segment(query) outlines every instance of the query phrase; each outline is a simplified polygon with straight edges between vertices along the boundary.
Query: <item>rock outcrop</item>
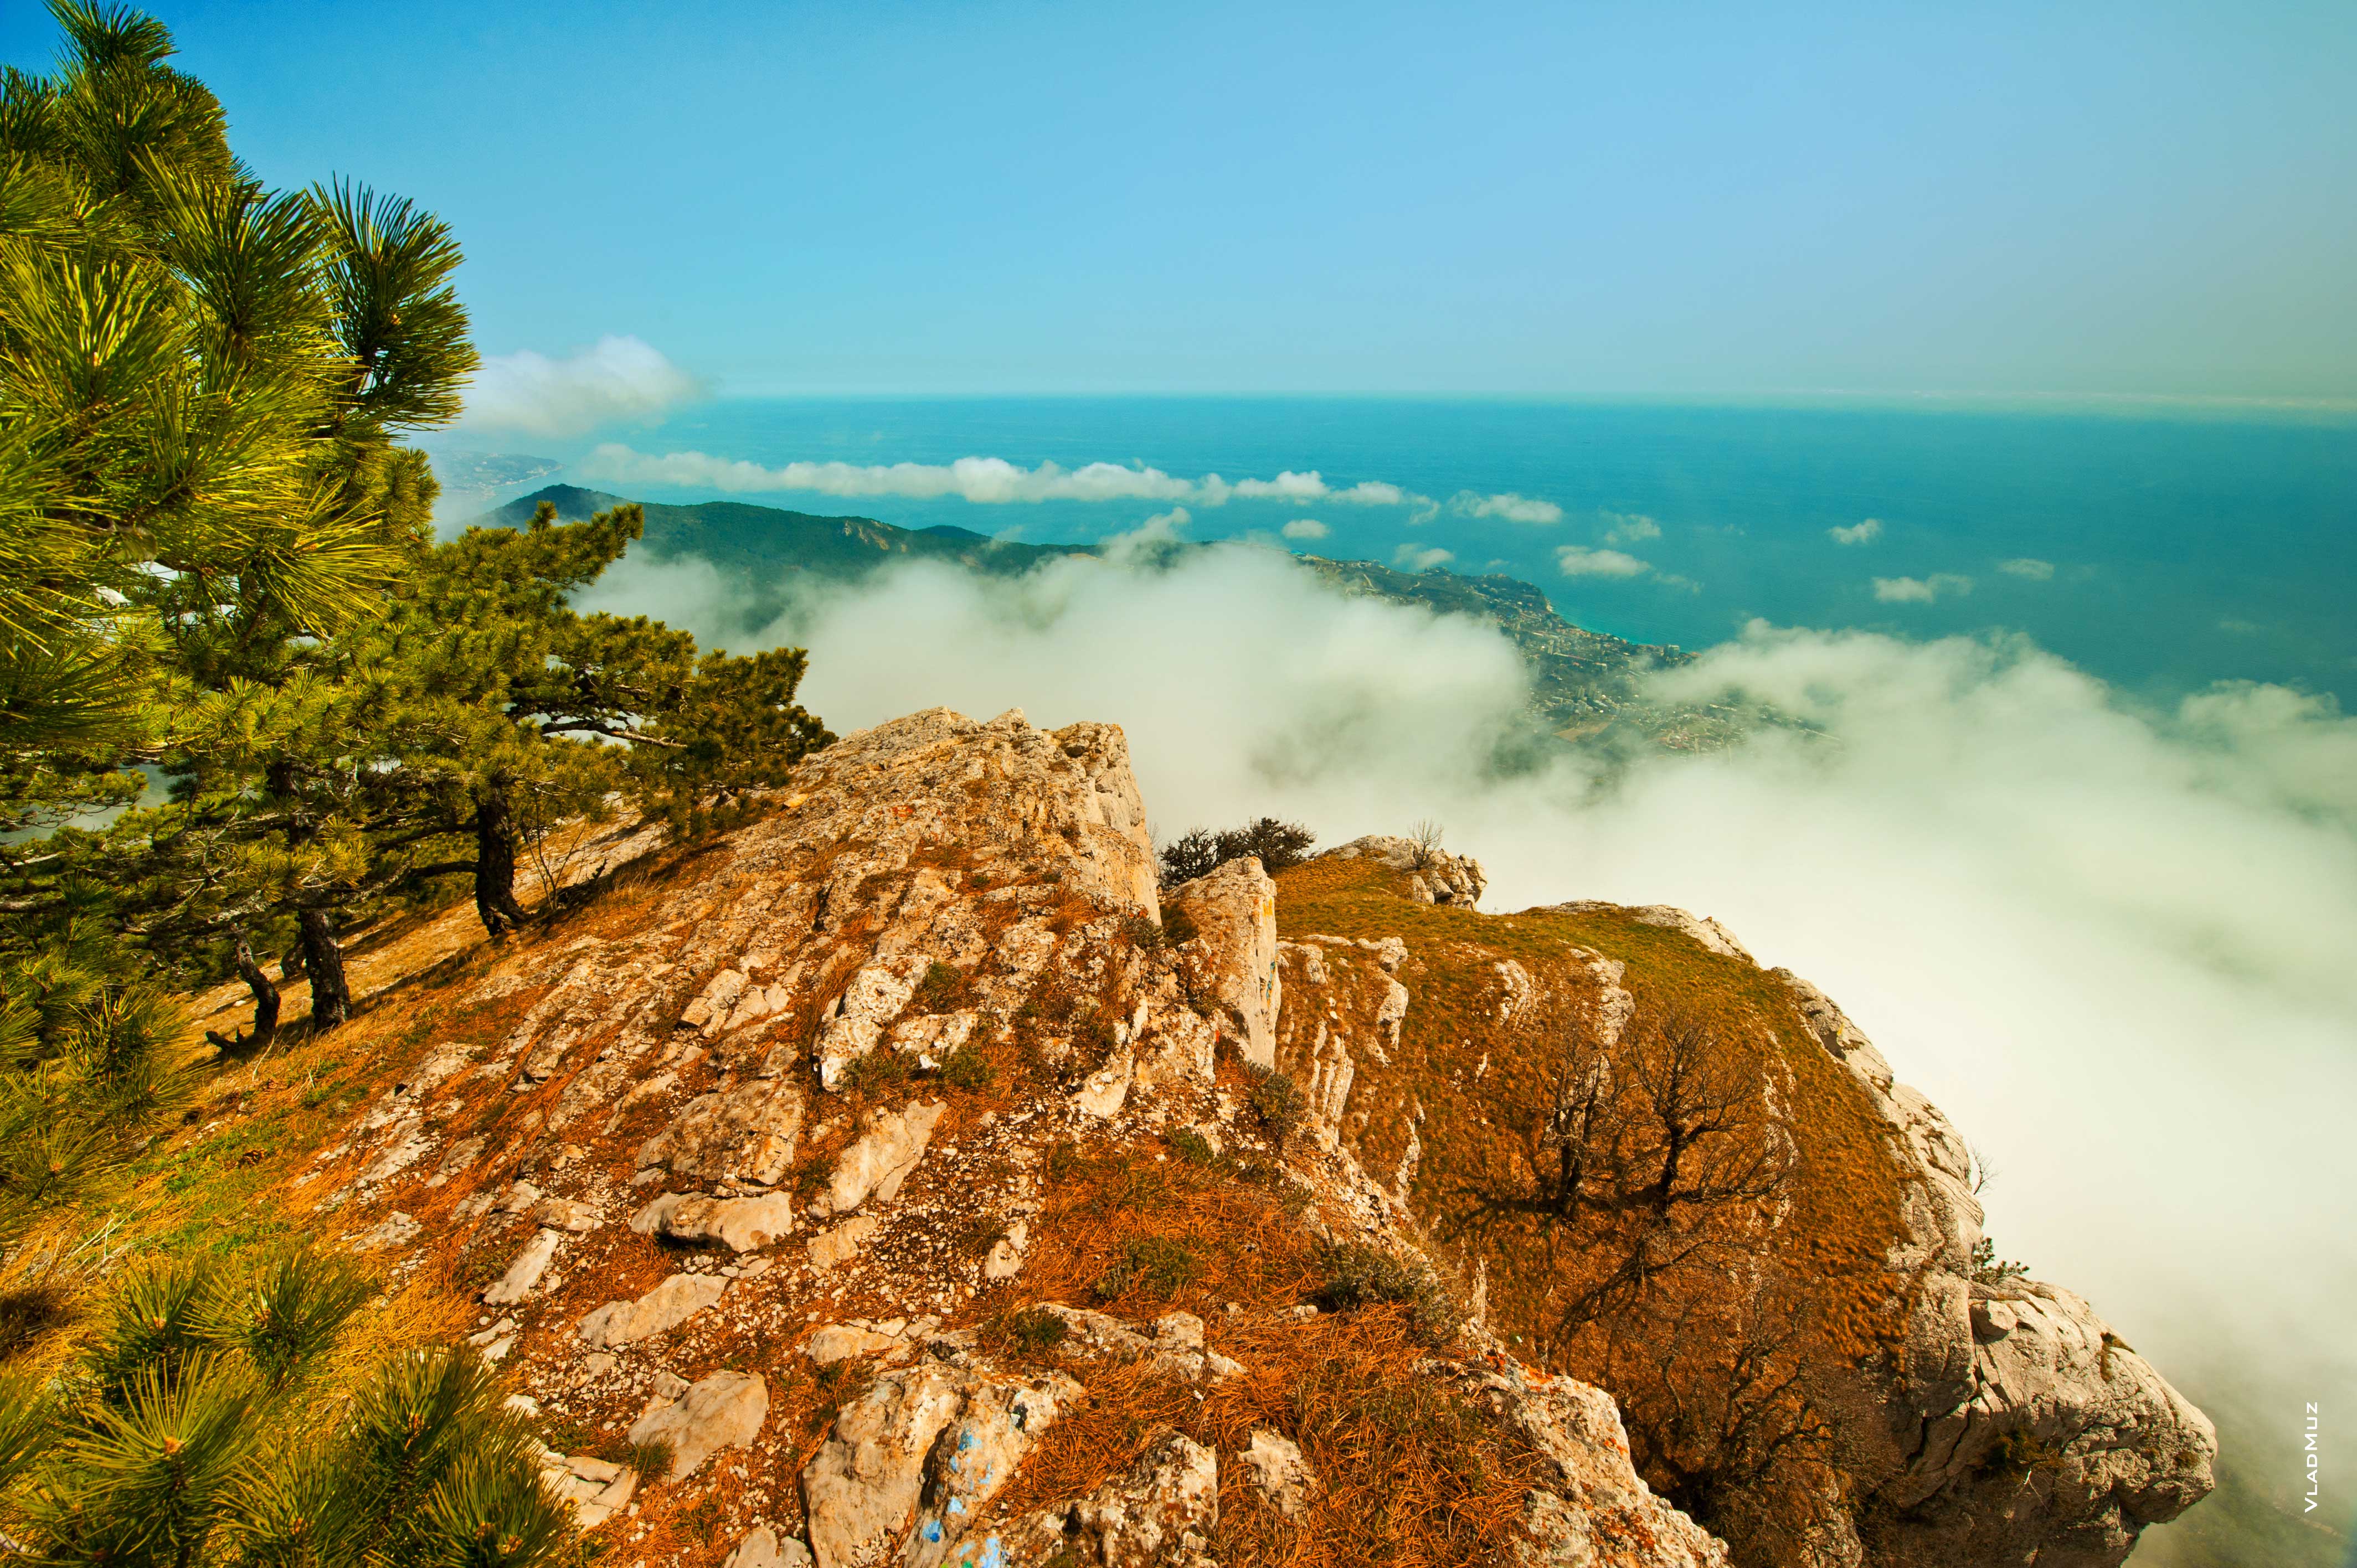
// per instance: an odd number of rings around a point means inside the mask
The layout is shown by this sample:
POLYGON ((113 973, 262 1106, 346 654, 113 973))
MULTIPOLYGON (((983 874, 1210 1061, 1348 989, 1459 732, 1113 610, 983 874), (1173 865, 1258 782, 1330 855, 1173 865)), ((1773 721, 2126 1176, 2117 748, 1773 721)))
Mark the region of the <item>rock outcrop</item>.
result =
POLYGON ((1861 1358, 1854 1384, 1881 1448, 1854 1538, 1888 1562, 2115 1563, 2140 1525, 2186 1507, 2207 1486, 2207 1425, 2067 1292, 1969 1278, 1979 1218, 1953 1134, 1821 995, 1759 970, 1717 927, 1650 911, 1548 915, 1601 930, 1577 940, 1518 916, 1516 941, 1485 948, 1480 865, 1405 839, 1365 838, 1274 878, 1247 860, 1167 894, 1192 933, 1173 942, 1122 732, 1091 723, 1042 733, 1017 711, 983 724, 938 709, 848 736, 807 761, 751 824, 658 858, 408 997, 409 1023, 365 1017, 396 1070, 307 1178, 317 1214, 396 1273, 469 1292, 477 1343, 553 1444, 544 1467, 619 1562, 847 1568, 1102 1564, 1245 1568, 1304 1541, 1369 1559, 1724 1568, 1727 1548, 1647 1483, 1610 1394, 1544 1367, 1520 1282, 1473 1247, 1423 1261, 1443 1195, 1534 1068, 1513 1042, 1562 1025, 1615 1042, 1642 1021, 1651 963, 1702 955, 1682 985, 1737 987, 1751 1009, 1787 1008, 1813 1061, 1775 1079, 1796 1137, 1832 1083, 1874 1134, 1889 1231, 1857 1279, 1905 1283, 1857 1309, 1888 1319, 1906 1351, 1861 1358), (1400 914, 1360 929, 1318 921, 1326 887, 1400 914))

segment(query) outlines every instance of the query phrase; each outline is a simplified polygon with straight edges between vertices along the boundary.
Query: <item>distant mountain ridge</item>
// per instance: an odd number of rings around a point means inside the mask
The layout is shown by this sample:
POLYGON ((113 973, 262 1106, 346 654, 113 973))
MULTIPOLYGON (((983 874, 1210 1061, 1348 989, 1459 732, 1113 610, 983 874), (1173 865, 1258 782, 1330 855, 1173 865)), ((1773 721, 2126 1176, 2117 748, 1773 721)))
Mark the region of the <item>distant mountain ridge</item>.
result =
MULTIPOLYGON (((864 516, 826 516, 726 500, 683 506, 647 502, 576 486, 554 483, 474 519, 475 525, 523 527, 545 499, 564 521, 583 521, 620 505, 640 504, 646 521, 640 548, 659 562, 701 556, 752 592, 743 629, 756 631, 786 607, 785 587, 796 577, 854 582, 897 559, 934 561, 992 576, 1017 576, 1050 559, 1100 553, 1093 544, 1012 542, 946 524, 915 531, 864 516)), ((1472 617, 1496 625, 1522 652, 1532 682, 1528 716, 1562 740, 1628 739, 1673 749, 1703 749, 1727 743, 1752 715, 1717 708, 1650 703, 1639 696, 1639 679, 1651 670, 1691 661, 1694 656, 1674 646, 1640 644, 1578 627, 1560 617, 1539 587, 1509 575, 1461 575, 1440 569, 1410 574, 1371 562, 1297 555, 1294 558, 1340 592, 1472 617)))

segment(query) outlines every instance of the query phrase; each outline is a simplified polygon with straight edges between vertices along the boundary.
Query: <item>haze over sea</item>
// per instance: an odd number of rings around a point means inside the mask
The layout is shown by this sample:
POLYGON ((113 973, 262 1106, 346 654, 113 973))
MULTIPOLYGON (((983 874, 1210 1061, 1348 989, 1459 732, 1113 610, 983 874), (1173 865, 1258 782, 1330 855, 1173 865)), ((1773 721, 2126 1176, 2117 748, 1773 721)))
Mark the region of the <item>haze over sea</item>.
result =
MULTIPOLYGON (((1328 531, 1290 547, 1399 564, 1448 550, 1449 570, 1505 573, 1541 585, 1568 620, 1639 640, 1700 647, 1726 639, 1754 617, 1781 625, 1876 628, 1917 638, 2006 628, 2132 693, 2165 701, 2219 680, 2260 680, 2357 700, 2357 618, 2349 615, 2344 585, 2357 578, 2357 411, 2136 403, 2050 408, 1970 400, 1717 406, 1462 399, 1132 397, 1028 399, 731 399, 682 411, 657 431, 625 429, 535 449, 579 460, 602 444, 652 456, 686 451, 775 468, 791 461, 938 465, 977 455, 1070 469, 1102 461, 1232 481, 1315 470, 1331 488, 1381 482, 1445 503, 1421 523, 1418 508, 1240 499, 1187 507, 1193 539, 1266 535, 1309 519, 1328 531), (1462 493, 1524 497, 1560 519, 1528 522, 1444 504, 1462 493), (1558 562, 1564 545, 1613 553, 1573 576, 1558 562)), ((737 499, 819 513, 854 512, 911 527, 950 524, 1033 542, 1095 540, 1168 510, 1168 500, 977 504, 958 497, 737 490, 657 482, 611 454, 573 470, 595 486, 645 499, 737 499)))

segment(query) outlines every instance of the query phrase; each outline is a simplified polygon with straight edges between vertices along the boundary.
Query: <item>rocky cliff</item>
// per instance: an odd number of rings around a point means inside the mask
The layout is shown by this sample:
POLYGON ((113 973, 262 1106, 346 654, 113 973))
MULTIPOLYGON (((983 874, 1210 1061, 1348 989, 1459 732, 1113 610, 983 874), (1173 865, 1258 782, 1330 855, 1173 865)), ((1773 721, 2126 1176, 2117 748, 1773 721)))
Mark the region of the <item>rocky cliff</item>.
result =
POLYGON ((1366 839, 1273 879, 1247 860, 1162 896, 1121 731, 929 712, 847 737, 803 766, 764 819, 691 851, 653 855, 515 940, 443 962, 349 1028, 386 1067, 382 1088, 286 1188, 290 1200, 400 1278, 468 1300, 471 1335, 543 1427, 547 1471, 620 1563, 883 1564, 1726 1563, 1727 1548, 1656 1487, 1712 1502, 1577 1365, 1586 1341, 1547 1329, 1551 1283, 1540 1232, 1459 1223, 1501 1171, 1568 1037, 1636 1040, 1665 995, 1774 1041, 1771 1119, 1800 1169, 1761 1224, 1810 1262, 1843 1356, 1812 1364, 1824 1416, 1846 1435, 1813 1562, 2116 1563, 2143 1523, 2178 1512, 2208 1487, 2209 1428, 2077 1298, 2042 1284, 1970 1283, 1978 1219, 1954 1135, 1821 994, 1752 964, 1724 931, 1673 911, 1587 907, 1486 917, 1479 865, 1399 840, 1366 839))

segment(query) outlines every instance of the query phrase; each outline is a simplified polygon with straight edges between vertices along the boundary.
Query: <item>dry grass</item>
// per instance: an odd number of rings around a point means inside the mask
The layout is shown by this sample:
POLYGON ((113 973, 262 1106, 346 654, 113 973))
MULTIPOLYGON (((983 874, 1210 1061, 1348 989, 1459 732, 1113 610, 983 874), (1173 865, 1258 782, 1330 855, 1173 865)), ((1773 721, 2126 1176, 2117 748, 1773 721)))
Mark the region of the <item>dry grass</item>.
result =
POLYGON ((1544 1483, 1541 1464, 1434 1379, 1404 1308, 1372 1307, 1299 1323, 1281 1316, 1248 1313, 1215 1326, 1221 1348, 1244 1364, 1244 1373, 1200 1387, 1163 1376, 1143 1363, 1097 1369, 1087 1379, 1085 1398, 1051 1427, 1015 1483, 986 1510, 985 1522, 1011 1519, 1090 1493, 1126 1470, 1163 1431, 1176 1429, 1222 1454, 1221 1521, 1213 1550, 1222 1562, 1259 1568, 1354 1568, 1371 1563, 1432 1568, 1497 1561, 1514 1534, 1524 1491, 1544 1483), (1265 1503, 1229 1456, 1264 1428, 1297 1441, 1318 1483, 1302 1513, 1289 1519, 1265 1503))
MULTIPOLYGON (((1392 1170, 1406 1143, 1405 1108, 1420 1101, 1426 1111, 1413 1200, 1419 1218, 1442 1236, 1462 1235, 1477 1197, 1528 1160, 1528 1138, 1553 1089, 1555 1044, 1540 1033, 1499 1026, 1500 959, 1520 961, 1542 986, 1577 998, 1596 993, 1574 948, 1622 961, 1640 1018, 1683 1012, 1736 1049, 1758 1053, 1792 1084, 1801 1150, 1786 1210, 1769 1244, 1782 1262, 1813 1284, 1818 1310, 1812 1354, 1852 1364, 1898 1353, 1910 1286, 1885 1262, 1903 1232, 1899 1212, 1900 1175, 1889 1132, 1855 1080, 1819 1047, 1781 984, 1756 967, 1709 951, 1682 933, 1609 910, 1492 916, 1408 902, 1403 875, 1366 860, 1313 860, 1279 875, 1278 917, 1283 936, 1402 937, 1411 952, 1397 976, 1412 995, 1399 1048, 1388 1068, 1360 1051, 1353 1102, 1374 1110, 1352 1139, 1369 1169, 1392 1170)), ((1535 1224, 1501 1227, 1467 1247, 1488 1263, 1493 1323, 1559 1369, 1602 1380, 1599 1348, 1584 1338, 1554 1345, 1544 1304, 1577 1279, 1584 1260, 1548 1244, 1535 1224)), ((1362 955, 1329 949, 1328 970, 1359 1017, 1379 981, 1362 955)), ((1699 1277, 1680 1287, 1707 1293, 1714 1281, 1699 1277)))

